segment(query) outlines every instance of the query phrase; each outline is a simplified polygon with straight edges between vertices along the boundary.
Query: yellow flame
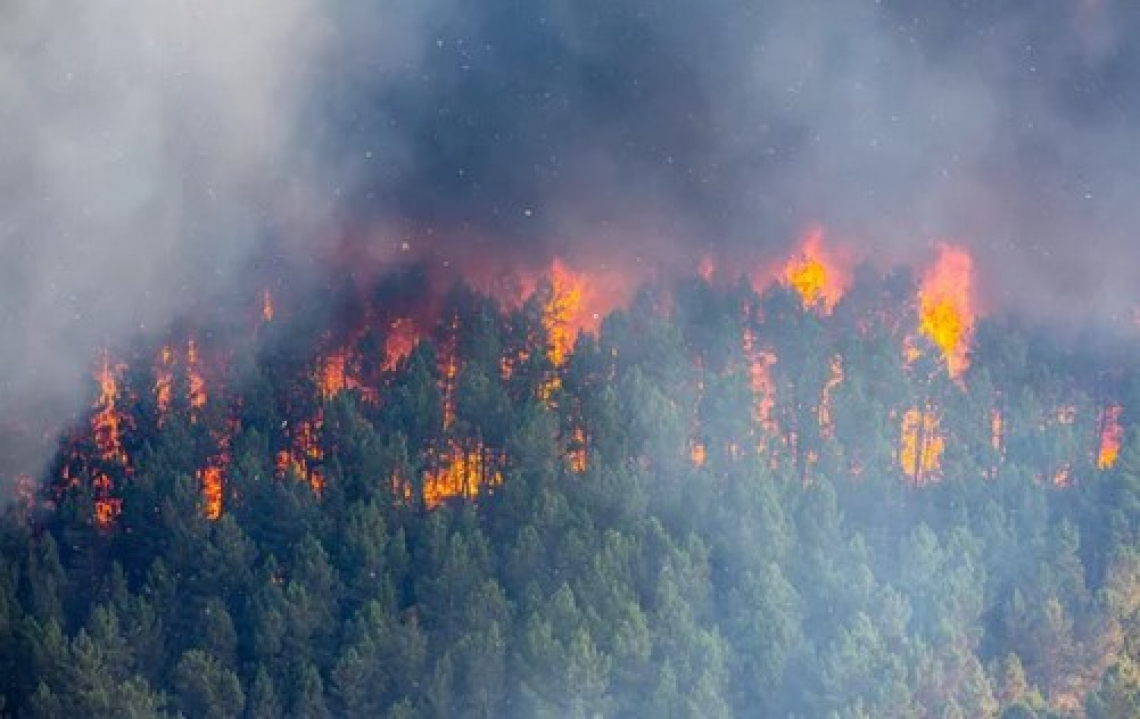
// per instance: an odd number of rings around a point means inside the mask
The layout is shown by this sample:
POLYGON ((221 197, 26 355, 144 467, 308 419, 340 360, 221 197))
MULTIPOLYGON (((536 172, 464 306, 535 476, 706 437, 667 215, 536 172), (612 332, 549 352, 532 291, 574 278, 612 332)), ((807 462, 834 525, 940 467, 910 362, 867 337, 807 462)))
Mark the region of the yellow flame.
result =
POLYGON ((940 422, 932 409, 921 410, 912 408, 905 413, 901 425, 901 444, 899 452, 899 460, 905 474, 916 484, 920 484, 934 477, 941 467, 941 458, 945 448, 945 442, 940 432, 940 422))
POLYGON ((920 331, 940 349, 951 377, 958 378, 968 365, 968 353, 975 320, 972 302, 973 265, 970 255, 960 247, 941 244, 937 261, 925 274, 919 296, 920 331))

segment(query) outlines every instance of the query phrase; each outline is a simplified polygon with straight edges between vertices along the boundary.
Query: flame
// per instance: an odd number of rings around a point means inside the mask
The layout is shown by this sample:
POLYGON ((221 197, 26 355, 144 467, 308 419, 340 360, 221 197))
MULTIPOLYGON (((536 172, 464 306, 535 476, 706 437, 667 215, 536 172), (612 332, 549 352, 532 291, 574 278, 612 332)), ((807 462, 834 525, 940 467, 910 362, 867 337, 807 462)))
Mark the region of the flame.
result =
POLYGON ((112 365, 105 352, 97 377, 99 388, 99 395, 95 403, 95 411, 91 421, 91 428, 100 457, 103 461, 126 465, 128 458, 122 444, 122 434, 124 422, 124 416, 117 406, 119 397, 118 374, 125 370, 125 365, 121 364, 112 365))
POLYGON ((223 468, 216 464, 211 464, 199 471, 198 476, 203 485, 204 513, 208 519, 215 520, 220 517, 222 510, 223 486, 223 468))
POLYGON ((837 354, 832 357, 830 364, 830 375, 822 391, 818 412, 818 418, 822 434, 826 438, 832 437, 834 430, 834 420, 832 408, 832 397, 835 390, 843 381, 845 374, 843 359, 842 355, 837 354))
POLYGON ((325 456, 319 442, 318 432, 320 428, 320 419, 313 421, 304 421, 296 424, 290 448, 281 450, 277 453, 275 465, 278 479, 284 479, 290 471, 309 483, 315 494, 321 495, 325 484, 323 472, 318 465, 325 456))
POLYGON ((194 338, 189 338, 187 346, 187 369, 189 384, 189 402, 191 409, 197 411, 205 407, 207 400, 206 384, 200 368, 200 358, 197 344, 194 338))
POLYGON ((930 339, 941 351, 945 359, 948 372, 952 378, 958 378, 968 365, 968 352, 975 321, 973 303, 973 262, 966 249, 941 243, 937 262, 925 272, 919 296, 920 331, 930 339))
POLYGON ((389 323, 389 330, 385 340, 385 356, 383 367, 385 371, 392 372, 396 370, 400 364, 412 351, 420 340, 420 334, 414 322, 409 318, 397 318, 389 323))
POLYGON ((753 421, 768 433, 774 434, 779 431, 773 416, 776 400, 774 383, 771 377, 771 368, 777 361, 776 355, 769 350, 759 348, 752 328, 746 328, 743 335, 743 347, 749 366, 749 379, 751 392, 753 396, 753 421))
POLYGON ((1070 464, 1064 464, 1053 474, 1052 481, 1055 487, 1066 487, 1071 485, 1072 481, 1072 472, 1070 464))
POLYGON ((707 450, 705 444, 699 441, 695 440, 691 442, 689 457, 694 466, 701 467, 705 464, 707 457, 707 450))
POLYGON ((106 473, 98 472, 93 480, 92 485, 94 498, 94 520, 98 528, 106 530, 112 527, 121 512, 122 504, 122 499, 109 496, 113 489, 113 481, 106 473))
POLYGON ((156 379, 154 391, 158 415, 159 426, 162 425, 170 410, 173 396, 173 386, 174 376, 173 372, 174 356, 173 348, 168 344, 161 348, 156 365, 156 379))
POLYGON ((945 448, 945 442, 940 432, 940 421, 933 410, 928 407, 922 410, 912 408, 905 413, 901 425, 901 444, 898 457, 904 473, 916 484, 921 484, 934 477, 941 467, 941 458, 945 448))
POLYGON ((805 308, 813 308, 824 314, 830 314, 845 292, 850 282, 850 275, 840 258, 823 246, 823 228, 817 227, 809 231, 801 240, 797 252, 784 266, 781 277, 784 284, 797 292, 805 308))
POLYGON ((264 323, 272 322, 275 316, 275 309, 272 296, 271 291, 267 289, 262 291, 261 302, 261 318, 264 323))
POLYGON ((454 439, 437 459, 435 467, 425 475, 423 492, 425 505, 429 508, 433 508, 450 499, 456 498, 475 499, 484 488, 501 485, 503 480, 499 466, 502 462, 501 456, 491 452, 481 443, 476 443, 473 447, 465 448, 454 439))
POLYGON ((350 357, 350 351, 347 347, 337 349, 320 359, 315 379, 321 397, 327 401, 341 392, 353 389, 362 389, 362 384, 355 372, 356 363, 354 357, 350 357))
POLYGON ((1114 404, 1103 409, 1099 422, 1099 444, 1096 463, 1097 468, 1101 470, 1111 469, 1116 463, 1124 440, 1124 430, 1121 420, 1123 408, 1120 404, 1114 404))
POLYGON ((991 445, 993 449, 1000 452, 1003 451, 1004 420, 1002 413, 999 409, 993 409, 991 415, 991 445))
POLYGON ((577 427, 572 431, 566 452, 566 458, 570 471, 579 474, 586 472, 588 464, 588 459, 586 435, 585 431, 581 427, 577 427))
POLYGON ((571 271, 561 260, 555 259, 551 269, 550 278, 552 292, 543 313, 543 322, 548 334, 550 360, 556 368, 563 366, 571 351, 579 331, 590 323, 583 315, 583 300, 587 282, 584 275, 571 271))

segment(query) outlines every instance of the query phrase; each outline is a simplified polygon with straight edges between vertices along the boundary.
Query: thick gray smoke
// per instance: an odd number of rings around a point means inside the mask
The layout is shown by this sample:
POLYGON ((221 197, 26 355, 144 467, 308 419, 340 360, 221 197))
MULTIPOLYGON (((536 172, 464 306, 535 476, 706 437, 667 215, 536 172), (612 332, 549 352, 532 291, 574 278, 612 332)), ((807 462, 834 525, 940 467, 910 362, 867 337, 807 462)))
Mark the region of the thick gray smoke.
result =
POLYGON ((30 406, 56 421, 77 406, 94 353, 242 283, 241 271, 256 253, 305 254, 341 233, 381 257, 406 244, 449 262, 490 254, 540 262, 555 253, 595 262, 693 265, 703 253, 761 260, 777 256, 814 220, 881 263, 922 260, 936 238, 973 246, 992 306, 1093 318, 1115 313, 1138 301, 1134 152, 1140 145, 1140 85, 1134 82, 1140 10, 1125 0, 982 2, 771 2, 659 0, 447 0, 319 3, 315 0, 57 3, 16 0, 0 8, 0 400, 8 423, 30 406))
POLYGON ((708 248, 750 259, 777 256, 813 220, 883 264, 927 261, 934 239, 972 245, 993 307, 1089 317, 1118 311, 1138 297, 1132 277, 1140 261, 1133 237, 1136 215, 1128 199, 1136 185, 1131 149, 1140 146, 1140 92, 1130 70, 1139 59, 1140 9, 1135 3, 1082 1, 788 2, 601 0, 488 1, 479 3, 437 2, 425 21, 422 56, 394 81, 348 87, 338 101, 344 127, 333 138, 352 157, 386 144, 393 159, 360 179, 359 207, 408 219, 506 254, 590 253, 610 257, 618 246, 635 258, 674 258, 691 264, 708 248))
POLYGON ((219 0, 167 3, 49 3, 18 0, 0 6, 0 360, 0 407, 13 445, 51 428, 77 405, 98 348, 117 345, 127 334, 161 326, 196 300, 224 290, 303 169, 297 147, 300 114, 310 92, 310 67, 325 31, 308 0, 284 0, 232 3, 219 0))

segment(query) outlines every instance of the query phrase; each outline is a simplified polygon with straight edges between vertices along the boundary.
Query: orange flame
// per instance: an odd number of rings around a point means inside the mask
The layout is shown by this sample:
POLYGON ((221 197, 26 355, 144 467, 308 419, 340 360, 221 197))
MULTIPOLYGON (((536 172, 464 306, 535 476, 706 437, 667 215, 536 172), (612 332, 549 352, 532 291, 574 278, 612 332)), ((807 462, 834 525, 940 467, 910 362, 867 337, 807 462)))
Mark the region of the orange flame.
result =
POLYGON ((438 459, 437 466, 425 475, 423 492, 425 505, 433 509, 449 499, 458 498, 475 499, 484 488, 501 485, 503 480, 500 468, 501 457, 487 450, 481 443, 469 448, 465 448, 453 440, 438 459))
POLYGON ((905 474, 916 484, 921 484, 933 478, 941 468, 941 458, 945 448, 945 442, 940 432, 940 421, 932 409, 928 407, 924 410, 911 409, 906 412, 901 423, 901 444, 899 452, 899 460, 905 474))
POLYGON ((694 439, 691 443, 689 455, 690 459, 694 466, 698 467, 702 467, 705 463, 707 459, 707 451, 706 446, 701 442, 694 439))
POLYGON ((771 377, 770 369, 777 361, 776 355, 769 350, 758 347, 752 328, 746 328, 743 337, 743 348, 748 362, 750 387, 753 397, 753 421, 768 433, 776 433, 778 428, 773 417, 773 411, 775 407, 775 387, 771 377))
POLYGON ((824 437, 829 438, 833 436, 834 428, 834 420, 832 408, 832 397, 834 392, 843 381, 845 374, 843 359, 842 355, 837 354, 832 357, 830 364, 830 375, 822 391, 820 403, 818 410, 818 417, 821 430, 824 437))
POLYGON ((824 314, 829 314, 844 294, 850 282, 850 273, 838 256, 823 246, 823 229, 818 227, 808 232, 801 240, 799 249, 783 268, 782 282, 797 292, 805 308, 813 308, 824 314))
POLYGON ((945 359, 948 372, 952 378, 958 378, 968 365, 968 352, 975 321, 973 302, 973 262, 966 249, 941 243, 937 262, 925 273, 919 295, 920 331, 930 339, 941 351, 945 359))
POLYGON ((203 485, 204 513, 208 519, 215 520, 219 518, 222 511, 223 489, 223 470, 221 466, 212 463, 198 472, 198 476, 203 485))
MULTIPOLYGON (((99 457, 103 462, 117 464, 126 468, 129 460, 123 444, 122 437, 126 417, 118 407, 119 396, 118 375, 126 368, 122 363, 113 365, 105 352, 97 376, 99 394, 94 405, 94 412, 91 419, 91 430, 99 457)), ((94 521, 101 530, 111 527, 121 511, 121 500, 111 496, 114 486, 113 480, 105 471, 98 471, 92 481, 94 500, 94 521)))
POLYGON ((1108 406, 1102 410, 1100 421, 1099 444, 1096 465, 1099 470, 1111 469, 1116 463, 1122 446, 1125 432, 1121 420, 1123 408, 1120 404, 1108 406))
POLYGON ((324 454, 320 446, 318 434, 320 419, 314 422, 306 421, 298 423, 293 434, 292 447, 278 452, 276 458, 276 476, 280 479, 285 478, 290 471, 309 483, 315 494, 321 495, 325 484, 323 472, 317 464, 323 459, 324 454))
POLYGON ((200 410, 206 406, 207 398, 206 383, 201 372, 199 351, 195 339, 190 338, 187 345, 187 370, 189 382, 189 402, 192 410, 200 410))
POLYGON ((91 421, 92 432, 102 460, 125 465, 128 459, 122 444, 122 434, 124 419, 122 412, 117 407, 119 397, 118 376, 126 367, 121 364, 112 365, 105 353, 97 375, 99 394, 95 404, 95 412, 91 421))
POLYGON ((174 356, 173 348, 168 344, 161 348, 156 366, 156 379, 154 391, 160 427, 168 415, 170 410, 173 397, 173 388, 174 376, 173 372, 174 356))

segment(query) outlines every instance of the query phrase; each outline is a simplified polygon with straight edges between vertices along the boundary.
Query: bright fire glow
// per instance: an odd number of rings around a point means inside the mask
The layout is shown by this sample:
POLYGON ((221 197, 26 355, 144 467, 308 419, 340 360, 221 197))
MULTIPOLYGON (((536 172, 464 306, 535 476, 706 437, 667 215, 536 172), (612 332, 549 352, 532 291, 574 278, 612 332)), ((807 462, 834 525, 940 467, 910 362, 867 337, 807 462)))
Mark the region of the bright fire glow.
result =
POLYGON ((941 435, 939 419, 932 409, 928 408, 924 410, 911 409, 906 412, 901 423, 901 440, 899 454, 899 460, 905 474, 916 484, 921 484, 934 478, 941 466, 941 458, 945 448, 945 441, 941 435))
POLYGON ((935 264, 925 273, 919 295, 920 330, 942 351, 950 377, 958 378, 968 365, 969 345, 975 322, 973 302, 973 263, 969 254, 961 247, 942 244, 935 264))
POLYGON ((850 282, 850 275, 838 256, 823 245, 823 229, 816 227, 804 236, 796 253, 783 268, 782 281, 797 292, 805 308, 813 308, 825 314, 829 314, 844 294, 850 282))
POLYGON ((438 461, 437 466, 425 475, 423 492, 425 505, 429 508, 433 508, 450 499, 456 498, 475 499, 484 488, 501 485, 503 479, 500 468, 501 458, 491 453, 480 443, 466 450, 457 442, 452 441, 438 461))
POLYGON ((324 487, 324 476, 319 464, 324 456, 318 437, 319 425, 313 422, 305 421, 296 425, 291 448, 279 451, 276 457, 276 474, 279 480, 285 478, 291 471, 300 478, 308 482, 314 493, 320 496, 324 487))
POLYGON ((1112 468, 1116 463, 1123 443, 1124 435, 1124 429, 1121 420, 1123 409, 1122 405, 1110 405, 1103 410, 1100 419, 1099 444, 1096 465, 1098 469, 1104 470, 1112 468))
MULTIPOLYGON (((101 461, 126 467, 128 460, 122 439, 125 418, 118 406, 119 396, 118 377, 125 369, 125 365, 112 363, 105 353, 97 375, 99 390, 91 420, 91 431, 101 461)), ((98 471, 92 481, 94 500, 94 519, 98 527, 105 529, 113 525, 121 510, 121 499, 110 496, 115 485, 107 473, 98 471)))
POLYGON ((211 464, 199 471, 198 476, 202 483, 204 502, 204 514, 208 519, 215 520, 220 517, 222 510, 223 488, 223 468, 215 464, 211 464))

